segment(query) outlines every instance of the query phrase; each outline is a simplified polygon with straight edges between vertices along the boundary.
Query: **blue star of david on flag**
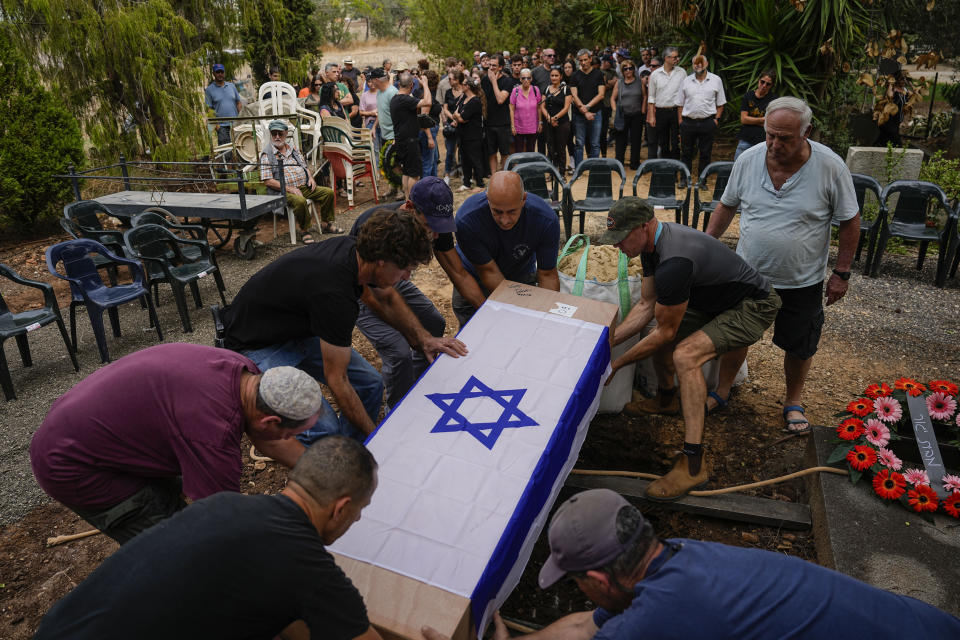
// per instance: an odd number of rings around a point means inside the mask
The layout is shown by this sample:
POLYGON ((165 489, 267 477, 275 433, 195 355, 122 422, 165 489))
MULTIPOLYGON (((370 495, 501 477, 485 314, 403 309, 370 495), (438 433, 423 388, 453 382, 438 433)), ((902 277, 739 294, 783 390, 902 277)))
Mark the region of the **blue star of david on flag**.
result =
POLYGON ((491 450, 505 429, 539 425, 539 424, 519 409, 519 403, 527 389, 494 390, 472 375, 459 392, 426 394, 426 397, 443 410, 443 414, 431 430, 432 433, 467 431, 486 447, 491 450), (504 409, 495 422, 471 422, 458 411, 465 400, 484 397, 492 399, 504 409))

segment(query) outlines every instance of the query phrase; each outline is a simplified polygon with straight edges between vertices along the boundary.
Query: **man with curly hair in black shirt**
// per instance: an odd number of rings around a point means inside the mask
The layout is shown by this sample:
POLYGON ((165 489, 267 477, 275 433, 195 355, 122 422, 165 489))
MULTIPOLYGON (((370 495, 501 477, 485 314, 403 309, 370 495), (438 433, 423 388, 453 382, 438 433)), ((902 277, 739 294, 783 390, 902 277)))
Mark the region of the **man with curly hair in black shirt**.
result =
POLYGON ((362 301, 383 312, 383 317, 430 360, 442 352, 455 357, 467 354, 464 345, 454 338, 435 337, 423 327, 393 285, 409 278, 413 269, 431 259, 431 237, 428 228, 415 214, 403 211, 383 210, 374 213, 356 236, 337 237, 286 254, 252 276, 224 312, 225 346, 246 355, 263 371, 278 366, 296 366, 329 386, 340 410, 340 416, 324 400, 325 410, 312 428, 297 436, 305 445, 336 432, 362 441, 375 428, 383 397, 383 382, 379 373, 350 345, 362 301))

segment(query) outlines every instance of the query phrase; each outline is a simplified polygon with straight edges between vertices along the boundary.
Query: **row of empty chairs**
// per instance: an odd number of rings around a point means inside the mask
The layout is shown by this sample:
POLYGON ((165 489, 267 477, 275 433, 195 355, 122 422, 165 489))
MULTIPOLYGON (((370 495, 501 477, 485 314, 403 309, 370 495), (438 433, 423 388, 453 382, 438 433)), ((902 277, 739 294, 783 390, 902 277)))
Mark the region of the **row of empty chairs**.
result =
POLYGON ((0 383, 6 400, 16 399, 16 395, 3 349, 3 341, 15 337, 24 367, 33 366, 27 338, 27 333, 52 323, 57 323, 75 371, 79 371, 76 308, 83 305, 89 318, 101 361, 110 362, 103 316, 106 311, 114 337, 121 336, 118 305, 136 301, 147 311, 150 326, 154 328, 160 341, 164 339, 154 301, 159 305, 159 285, 164 282, 171 286, 184 332, 192 331, 185 290, 189 286, 197 309, 203 306, 197 281, 209 275, 214 280, 222 303, 226 306, 225 287, 213 249, 209 245, 202 227, 182 224, 172 215, 158 208, 130 217, 122 216, 93 201, 79 201, 66 206, 61 225, 73 238, 49 247, 46 252, 46 265, 51 275, 69 282, 71 298, 69 309, 70 332, 68 336, 52 285, 24 278, 5 265, 0 264, 0 275, 23 286, 39 290, 43 296, 42 308, 13 313, 0 295, 0 383), (104 228, 97 214, 114 216, 131 226, 124 231, 104 228))
MULTIPOLYGON (((955 278, 960 262, 960 203, 951 204, 943 190, 936 184, 913 180, 900 180, 883 187, 870 175, 852 174, 859 210, 864 211, 867 193, 873 193, 877 214, 868 221, 862 214, 855 260, 860 261, 865 246, 867 251, 862 273, 876 277, 888 242, 895 237, 919 242, 917 268, 921 271, 929 244, 934 241, 939 246, 935 285, 943 287, 948 277, 955 278), (928 224, 930 210, 941 210, 947 220, 941 228, 928 224)), ((526 190, 547 200, 562 219, 567 237, 571 235, 574 215, 580 215, 579 232, 584 233, 584 213, 608 211, 623 194, 627 175, 621 163, 611 158, 593 158, 582 160, 567 183, 545 156, 533 151, 509 155, 504 167, 519 174, 523 180, 526 190), (572 195, 573 185, 585 175, 587 179, 585 197, 576 200, 572 195), (620 177, 619 189, 615 192, 613 174, 620 177)), ((651 205, 673 211, 676 223, 689 224, 707 230, 712 213, 718 205, 731 175, 733 162, 714 162, 703 169, 696 183, 692 183, 688 169, 682 162, 670 159, 652 159, 641 163, 632 180, 632 194, 638 197, 638 184, 644 175, 650 174, 650 184, 645 198, 651 205), (709 199, 701 197, 701 192, 709 192, 709 199)))

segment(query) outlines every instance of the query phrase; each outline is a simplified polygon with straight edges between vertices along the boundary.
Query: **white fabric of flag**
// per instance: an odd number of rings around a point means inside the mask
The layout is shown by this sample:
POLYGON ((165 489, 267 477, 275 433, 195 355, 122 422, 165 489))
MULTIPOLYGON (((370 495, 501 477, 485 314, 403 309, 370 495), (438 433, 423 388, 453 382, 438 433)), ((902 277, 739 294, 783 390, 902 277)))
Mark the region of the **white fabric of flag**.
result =
POLYGON ((464 358, 439 357, 366 442, 379 464, 379 486, 361 518, 330 550, 473 599, 474 623, 482 631, 490 615, 515 586, 557 494, 575 460, 599 401, 599 393, 609 371, 608 328, 597 324, 488 300, 458 335, 471 352, 464 358))

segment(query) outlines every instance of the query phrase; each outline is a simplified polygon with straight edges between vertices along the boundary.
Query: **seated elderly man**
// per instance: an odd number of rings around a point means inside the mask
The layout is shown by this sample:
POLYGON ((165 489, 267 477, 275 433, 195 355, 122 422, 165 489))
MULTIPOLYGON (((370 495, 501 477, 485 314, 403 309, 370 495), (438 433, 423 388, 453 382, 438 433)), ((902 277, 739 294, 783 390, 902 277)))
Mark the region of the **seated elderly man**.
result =
MULTIPOLYGON (((558 218, 548 203, 535 194, 525 193, 521 177, 514 172, 502 171, 492 175, 487 192, 473 195, 462 204, 457 213, 456 224, 457 250, 467 271, 477 280, 485 296, 493 291, 504 279, 521 282, 559 291, 559 278, 557 270, 560 230, 558 218)), ((476 307, 455 288, 452 299, 453 310, 462 327, 476 311, 476 307)))
POLYGON ((631 403, 624 409, 629 413, 676 413, 678 403, 674 375, 679 377, 685 432, 683 451, 670 473, 648 485, 646 497, 653 500, 676 500, 709 479, 709 469, 703 458, 702 440, 707 392, 701 366, 718 355, 755 343, 773 322, 781 303, 770 282, 717 239, 683 225, 657 221, 652 206, 638 197, 627 197, 618 201, 610 210, 602 243, 615 245, 629 257, 641 256, 643 269, 641 300, 616 329, 613 344, 619 344, 643 330, 654 317, 657 322, 655 328, 626 353, 612 362, 613 374, 631 362, 653 356, 659 385, 658 396, 645 403, 631 403))
POLYGON ((307 374, 289 366, 262 373, 248 358, 228 351, 200 345, 168 343, 130 354, 91 374, 54 402, 30 443, 30 457, 35 478, 43 490, 121 544, 185 506, 181 493, 194 500, 222 491, 240 491, 242 437, 245 433, 260 451, 291 468, 305 449, 293 436, 313 425, 322 410, 322 394, 318 384, 307 374))
POLYGON ((281 120, 272 120, 268 127, 271 138, 271 145, 265 148, 260 157, 260 166, 261 178, 271 194, 279 194, 281 189, 279 163, 282 158, 284 183, 287 202, 294 208, 294 214, 301 231, 301 238, 306 245, 315 242, 310 232, 310 218, 307 200, 315 201, 320 211, 321 229, 322 233, 342 233, 343 229, 334 226, 335 215, 333 189, 317 185, 309 170, 302 154, 287 142, 289 126, 281 120))
MULTIPOLYGON (((525 639, 562 638, 569 640, 632 640, 670 638, 693 640, 734 637, 739 640, 851 638, 960 638, 960 620, 922 601, 882 590, 835 571, 786 555, 690 539, 659 539, 640 511, 609 489, 593 489, 572 496, 556 511, 547 534, 551 553, 539 573, 539 585, 545 589, 569 576, 598 609, 569 614, 525 639)), ((510 636, 497 614, 494 640, 507 640, 510 636)), ((422 630, 426 640, 442 640, 443 636, 428 626, 422 630)))
POLYGON ((201 500, 137 538, 106 559, 89 577, 53 606, 40 623, 35 639, 67 638, 76 640, 220 638, 308 638, 328 640, 378 640, 380 636, 370 625, 362 597, 325 548, 345 533, 360 517, 377 486, 377 463, 363 446, 340 436, 324 440, 307 450, 290 473, 287 485, 278 495, 246 495, 223 493, 201 500))

